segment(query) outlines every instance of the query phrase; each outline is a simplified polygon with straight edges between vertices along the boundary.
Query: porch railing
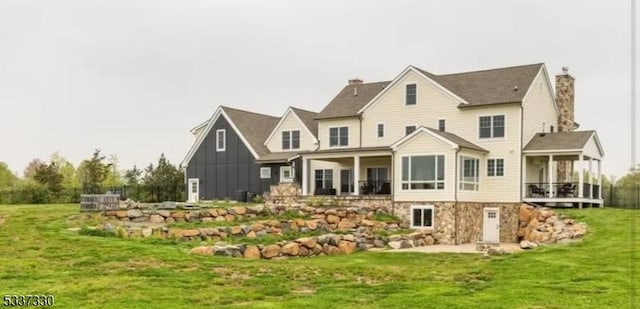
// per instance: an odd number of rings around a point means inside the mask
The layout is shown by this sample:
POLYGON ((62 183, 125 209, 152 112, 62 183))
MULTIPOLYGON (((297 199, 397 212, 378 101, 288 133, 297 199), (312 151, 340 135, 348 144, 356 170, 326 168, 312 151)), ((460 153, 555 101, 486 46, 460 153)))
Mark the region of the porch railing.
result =
POLYGON ((368 180, 370 181, 359 181, 360 195, 378 195, 391 194, 391 182, 388 180, 378 180, 374 181, 368 180))
MULTIPOLYGON (((576 182, 544 183, 526 183, 526 192, 525 196, 528 198, 547 198, 551 197, 551 193, 553 193, 553 198, 575 198, 579 196, 579 183, 576 182)), ((595 184, 583 183, 583 198, 592 198, 596 199, 599 198, 599 186, 595 184)))

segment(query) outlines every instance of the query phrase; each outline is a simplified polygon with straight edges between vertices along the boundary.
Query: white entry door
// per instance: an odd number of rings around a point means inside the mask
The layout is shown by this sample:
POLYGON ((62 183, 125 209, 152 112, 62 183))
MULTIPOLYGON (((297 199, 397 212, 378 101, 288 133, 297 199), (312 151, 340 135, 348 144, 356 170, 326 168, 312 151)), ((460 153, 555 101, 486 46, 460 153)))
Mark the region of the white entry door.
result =
POLYGON ((195 178, 192 178, 188 179, 188 202, 190 202, 194 203, 199 201, 199 179, 195 178))
POLYGON ((483 242, 499 243, 500 239, 500 217, 499 208, 484 208, 483 213, 484 218, 483 221, 483 242))

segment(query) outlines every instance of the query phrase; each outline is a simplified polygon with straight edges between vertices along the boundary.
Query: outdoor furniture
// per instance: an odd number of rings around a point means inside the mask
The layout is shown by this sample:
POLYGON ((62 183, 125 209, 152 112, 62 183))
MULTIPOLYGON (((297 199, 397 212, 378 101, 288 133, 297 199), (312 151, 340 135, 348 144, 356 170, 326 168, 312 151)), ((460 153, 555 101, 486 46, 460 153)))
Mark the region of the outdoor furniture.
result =
POLYGON ((536 185, 532 184, 533 185, 529 185, 529 190, 531 194, 531 196, 541 196, 543 197, 547 195, 548 191, 547 191, 543 188, 541 188, 536 185))
POLYGON ((332 188, 316 188, 314 191, 314 195, 320 196, 318 195, 331 196, 335 196, 336 194, 336 189, 332 188))
POLYGON ((572 183, 564 183, 559 189, 559 195, 565 197, 574 197, 575 195, 575 193, 576 185, 572 183))

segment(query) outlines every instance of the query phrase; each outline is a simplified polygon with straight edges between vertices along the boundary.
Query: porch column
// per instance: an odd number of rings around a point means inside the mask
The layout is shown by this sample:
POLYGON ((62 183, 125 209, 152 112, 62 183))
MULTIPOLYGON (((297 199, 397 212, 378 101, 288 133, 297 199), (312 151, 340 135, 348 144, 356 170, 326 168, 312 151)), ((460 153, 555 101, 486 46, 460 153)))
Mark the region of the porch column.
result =
POLYGON ((359 155, 355 155, 353 159, 354 159, 353 179, 354 185, 354 195, 358 195, 360 194, 359 190, 359 186, 360 166, 360 159, 359 155))
POLYGON ((309 164, 308 159, 304 158, 302 158, 302 195, 304 196, 308 195, 309 189, 308 191, 309 185, 309 172, 308 174, 309 164))
POLYGON ((548 178, 549 198, 553 198, 554 197, 553 186, 553 173, 554 175, 553 166, 553 155, 549 155, 548 158, 548 178))
POLYGON ((584 167, 583 165, 584 157, 582 153, 580 153, 579 156, 579 168, 578 173, 579 171, 578 179, 579 177, 578 196, 579 198, 583 198, 584 196, 583 188, 584 180, 584 174, 583 176, 584 167))
POLYGON ((589 197, 592 198, 593 198, 593 193, 594 189, 593 184, 594 186, 594 178, 592 169, 593 165, 593 159, 591 156, 589 159, 589 178, 590 188, 589 197))
MULTIPOLYGON (((602 184, 601 165, 601 160, 597 160, 598 178, 598 198, 601 200, 603 200, 602 191, 602 184)), ((603 207, 604 203, 604 200, 602 204, 600 204, 600 207, 603 207)))

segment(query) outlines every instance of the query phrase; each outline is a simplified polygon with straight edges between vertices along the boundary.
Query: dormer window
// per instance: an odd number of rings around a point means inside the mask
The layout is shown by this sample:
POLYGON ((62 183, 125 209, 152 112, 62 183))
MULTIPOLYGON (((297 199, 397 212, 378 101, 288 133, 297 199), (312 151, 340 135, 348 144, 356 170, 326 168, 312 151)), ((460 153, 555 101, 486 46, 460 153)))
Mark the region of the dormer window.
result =
POLYGON ((300 131, 298 130, 291 130, 289 131, 283 131, 282 134, 282 149, 285 150, 299 149, 300 147, 300 131))
POLYGON ((416 105, 417 99, 416 97, 417 93, 417 85, 415 84, 407 84, 406 87, 405 105, 409 106, 416 105))
POLYGON ((345 126, 343 127, 333 127, 329 128, 329 146, 332 147, 347 147, 349 143, 348 141, 349 139, 348 134, 349 136, 349 128, 345 126))
POLYGON ((496 115, 492 116, 479 116, 479 139, 492 138, 501 138, 505 136, 505 115, 496 115))

